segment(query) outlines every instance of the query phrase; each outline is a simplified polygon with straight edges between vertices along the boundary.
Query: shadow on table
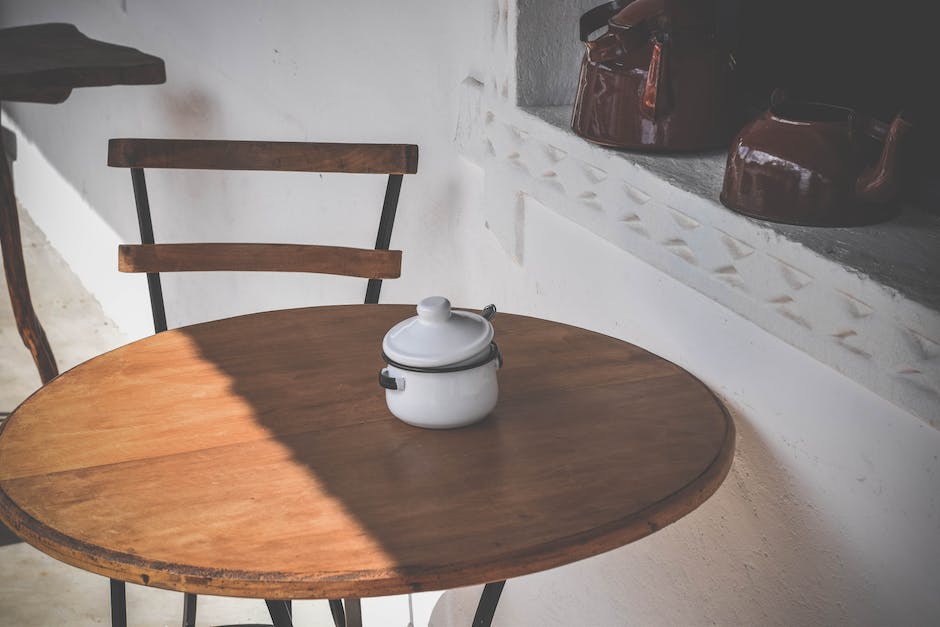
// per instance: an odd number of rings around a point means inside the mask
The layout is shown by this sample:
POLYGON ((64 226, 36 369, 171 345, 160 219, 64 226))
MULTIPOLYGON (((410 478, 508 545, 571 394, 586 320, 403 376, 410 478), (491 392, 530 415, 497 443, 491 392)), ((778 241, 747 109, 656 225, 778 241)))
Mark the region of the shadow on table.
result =
MULTIPOLYGON (((500 375, 501 399, 496 411, 483 422, 461 429, 436 431, 410 427, 389 414, 378 379, 381 339, 391 325, 413 313, 412 307, 389 308, 363 315, 356 307, 337 315, 327 331, 304 323, 305 310, 295 310, 277 319, 280 326, 257 324, 240 347, 233 347, 230 335, 206 325, 182 329, 203 357, 226 376, 228 388, 251 406, 256 421, 290 451, 296 463, 358 523, 361 532, 338 540, 347 546, 331 553, 355 570, 355 555, 367 555, 369 543, 379 546, 390 566, 406 579, 430 581, 427 566, 434 565, 445 582, 450 573, 478 569, 466 583, 479 583, 488 564, 528 564, 525 550, 540 556, 545 544, 563 548, 560 553, 576 559, 592 552, 589 545, 599 521, 616 521, 677 491, 711 463, 724 437, 724 418, 716 411, 705 418, 681 408, 710 402, 711 396, 702 386, 676 386, 675 367, 646 352, 603 336, 542 322, 535 324, 508 315, 498 318, 499 341, 508 363, 500 375), (668 420, 647 419, 665 395, 679 407, 668 420), (578 343, 576 356, 568 348, 578 343)), ((639 517, 631 523, 637 538, 658 528, 639 517)), ((289 514, 311 512, 288 503, 289 514)))

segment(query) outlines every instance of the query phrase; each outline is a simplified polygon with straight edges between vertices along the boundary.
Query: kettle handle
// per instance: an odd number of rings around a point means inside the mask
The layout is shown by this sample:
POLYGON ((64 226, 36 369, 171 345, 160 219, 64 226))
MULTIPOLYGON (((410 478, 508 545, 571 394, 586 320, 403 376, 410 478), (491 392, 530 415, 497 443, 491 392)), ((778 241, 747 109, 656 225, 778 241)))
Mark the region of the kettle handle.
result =
POLYGON ((589 43, 589 38, 591 34, 607 26, 611 17, 615 15, 624 7, 626 3, 619 0, 614 0, 595 7, 582 14, 579 20, 579 28, 580 40, 585 43, 589 43))
POLYGON ((597 6, 582 14, 579 21, 580 38, 586 47, 586 53, 587 59, 594 63, 602 63, 615 59, 623 54, 620 40, 608 27, 610 17, 621 10, 624 4, 621 0, 616 0, 597 6), (607 31, 593 40, 589 39, 592 34, 607 26, 607 31))
POLYGON ((666 44, 668 40, 666 35, 658 35, 652 41, 651 57, 640 105, 641 112, 649 119, 656 119, 657 109, 661 111, 666 105, 665 67, 666 63, 666 44))
POLYGON ((910 131, 912 124, 907 111, 902 110, 896 116, 886 131, 882 130, 885 124, 879 122, 875 123, 874 118, 869 118, 868 127, 868 133, 873 136, 883 133, 883 145, 881 154, 874 165, 862 171, 856 179, 855 189, 856 197, 866 202, 876 203, 889 201, 895 195, 899 176, 899 152, 904 137, 910 131))

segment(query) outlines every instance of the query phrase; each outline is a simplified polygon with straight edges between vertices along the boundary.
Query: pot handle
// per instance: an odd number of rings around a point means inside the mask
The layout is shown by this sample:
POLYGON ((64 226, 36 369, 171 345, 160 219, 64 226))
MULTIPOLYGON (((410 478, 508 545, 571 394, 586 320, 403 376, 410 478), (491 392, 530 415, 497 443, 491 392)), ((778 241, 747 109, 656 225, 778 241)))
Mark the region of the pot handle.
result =
POLYGON ((390 390, 396 390, 400 391, 405 389, 405 379, 393 377, 389 375, 387 368, 383 368, 379 373, 379 383, 381 387, 390 390))
POLYGON ((483 308, 481 312, 481 316, 490 322, 497 312, 496 308, 494 304, 490 304, 483 308))

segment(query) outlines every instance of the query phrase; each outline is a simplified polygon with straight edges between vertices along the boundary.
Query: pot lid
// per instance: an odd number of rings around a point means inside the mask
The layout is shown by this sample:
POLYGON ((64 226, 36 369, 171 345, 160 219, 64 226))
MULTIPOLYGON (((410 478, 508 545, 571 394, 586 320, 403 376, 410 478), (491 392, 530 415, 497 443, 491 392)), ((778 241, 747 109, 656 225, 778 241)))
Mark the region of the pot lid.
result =
POLYGON ((422 299, 417 306, 417 316, 405 320, 397 324, 388 331, 383 340, 382 349, 388 358, 403 365, 429 367, 450 365, 470 358, 487 349, 494 336, 492 324, 488 320, 477 314, 463 311, 452 311, 450 300, 439 295, 422 299))

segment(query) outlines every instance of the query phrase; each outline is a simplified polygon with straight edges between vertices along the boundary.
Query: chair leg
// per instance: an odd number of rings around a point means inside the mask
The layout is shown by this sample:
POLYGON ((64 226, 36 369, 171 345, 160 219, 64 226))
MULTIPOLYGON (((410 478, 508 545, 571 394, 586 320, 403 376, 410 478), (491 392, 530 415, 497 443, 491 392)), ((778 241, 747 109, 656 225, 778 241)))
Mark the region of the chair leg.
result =
POLYGON ((196 621, 197 595, 188 593, 184 593, 184 601, 182 627, 195 627, 196 621))
POLYGON ((118 580, 110 579, 110 598, 111 620, 112 627, 127 627, 126 608, 126 589, 125 582, 118 580))

